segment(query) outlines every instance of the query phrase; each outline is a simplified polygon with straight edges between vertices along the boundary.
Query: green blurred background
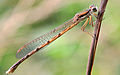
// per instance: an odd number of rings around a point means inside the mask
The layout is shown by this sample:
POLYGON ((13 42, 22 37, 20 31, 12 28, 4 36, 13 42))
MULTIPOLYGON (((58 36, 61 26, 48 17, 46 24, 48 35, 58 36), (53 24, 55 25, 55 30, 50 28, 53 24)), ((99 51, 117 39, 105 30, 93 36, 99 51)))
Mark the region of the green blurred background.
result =
MULTIPOLYGON (((100 0, 0 0, 0 75, 6 75, 5 73, 13 64, 19 60, 15 56, 18 49, 26 43, 39 36, 49 31, 63 23, 71 18, 78 12, 82 11, 86 9, 92 4, 99 6, 100 2, 100 0)), ((79 25, 73 28, 65 34, 59 38, 42 51, 40 53, 40 51, 35 54, 21 64, 12 75, 85 75, 88 58, 89 51, 92 38, 91 37, 80 30, 82 23, 79 24, 79 25)), ((109 0, 102 24, 100 36, 95 59, 92 75, 120 75, 120 23, 120 11, 119 9, 120 5, 120 1, 118 0, 109 0)), ((88 25, 86 29, 90 30, 90 31, 95 29, 88 25)))

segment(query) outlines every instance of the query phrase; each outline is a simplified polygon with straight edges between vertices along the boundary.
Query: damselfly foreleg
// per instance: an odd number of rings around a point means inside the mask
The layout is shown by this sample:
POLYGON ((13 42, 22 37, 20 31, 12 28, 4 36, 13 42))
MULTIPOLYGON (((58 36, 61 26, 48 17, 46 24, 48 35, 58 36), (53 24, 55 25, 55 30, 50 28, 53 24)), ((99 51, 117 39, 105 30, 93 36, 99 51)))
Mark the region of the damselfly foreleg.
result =
POLYGON ((85 30, 86 25, 87 26, 89 20, 89 16, 81 28, 82 31, 88 34, 93 37, 93 35, 89 32, 85 30))

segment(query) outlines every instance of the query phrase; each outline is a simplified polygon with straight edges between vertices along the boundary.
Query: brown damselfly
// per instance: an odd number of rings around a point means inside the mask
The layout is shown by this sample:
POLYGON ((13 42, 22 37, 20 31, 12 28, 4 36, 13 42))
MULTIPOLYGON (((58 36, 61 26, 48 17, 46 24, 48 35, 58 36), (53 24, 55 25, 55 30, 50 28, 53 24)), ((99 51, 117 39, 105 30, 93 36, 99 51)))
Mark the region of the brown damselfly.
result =
POLYGON ((88 34, 93 37, 92 34, 86 31, 85 30, 85 28, 88 23, 89 20, 89 24, 93 26, 93 21, 92 16, 96 16, 97 15, 93 12, 97 12, 97 10, 96 6, 92 5, 89 7, 90 8, 82 12, 78 13, 71 19, 58 27, 47 33, 37 38, 26 44, 17 51, 16 56, 17 58, 21 58, 19 61, 12 66, 10 68, 6 73, 10 73, 14 72, 17 67, 25 60, 35 53, 43 48, 55 40, 69 30, 75 26, 79 24, 77 23, 79 23, 84 20, 87 19, 84 24, 81 28, 81 30, 87 33, 88 34))

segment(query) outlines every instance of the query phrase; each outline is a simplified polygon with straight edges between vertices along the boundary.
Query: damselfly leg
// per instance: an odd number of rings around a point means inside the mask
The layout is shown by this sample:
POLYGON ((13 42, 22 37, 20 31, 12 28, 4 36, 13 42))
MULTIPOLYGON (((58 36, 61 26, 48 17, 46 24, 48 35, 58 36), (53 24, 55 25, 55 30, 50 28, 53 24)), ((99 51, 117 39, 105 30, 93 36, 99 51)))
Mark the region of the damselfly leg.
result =
POLYGON ((85 30, 85 28, 87 25, 90 18, 87 18, 87 19, 81 28, 82 31, 86 33, 92 37, 94 36, 89 32, 85 30))
MULTIPOLYGON (((93 20, 92 15, 90 15, 85 22, 81 28, 82 31, 88 34, 93 37, 93 34, 88 31, 85 30, 86 27, 89 21, 89 25, 93 25, 91 26, 94 27, 94 23, 93 20)), ((94 12, 93 16, 95 14, 96 17, 97 13, 96 15, 94 12)))
POLYGON ((89 25, 93 25, 91 26, 94 27, 93 23, 93 19, 92 16, 89 16, 90 20, 89 21, 89 25))

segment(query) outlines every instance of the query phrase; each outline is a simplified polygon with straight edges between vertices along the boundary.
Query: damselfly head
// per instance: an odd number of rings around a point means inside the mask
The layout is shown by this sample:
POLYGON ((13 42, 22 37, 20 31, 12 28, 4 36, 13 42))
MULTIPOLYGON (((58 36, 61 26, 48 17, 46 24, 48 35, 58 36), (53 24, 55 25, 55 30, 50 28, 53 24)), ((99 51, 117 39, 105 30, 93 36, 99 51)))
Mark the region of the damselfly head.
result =
POLYGON ((88 7, 92 10, 90 11, 97 12, 97 7, 95 5, 92 5, 88 7))

